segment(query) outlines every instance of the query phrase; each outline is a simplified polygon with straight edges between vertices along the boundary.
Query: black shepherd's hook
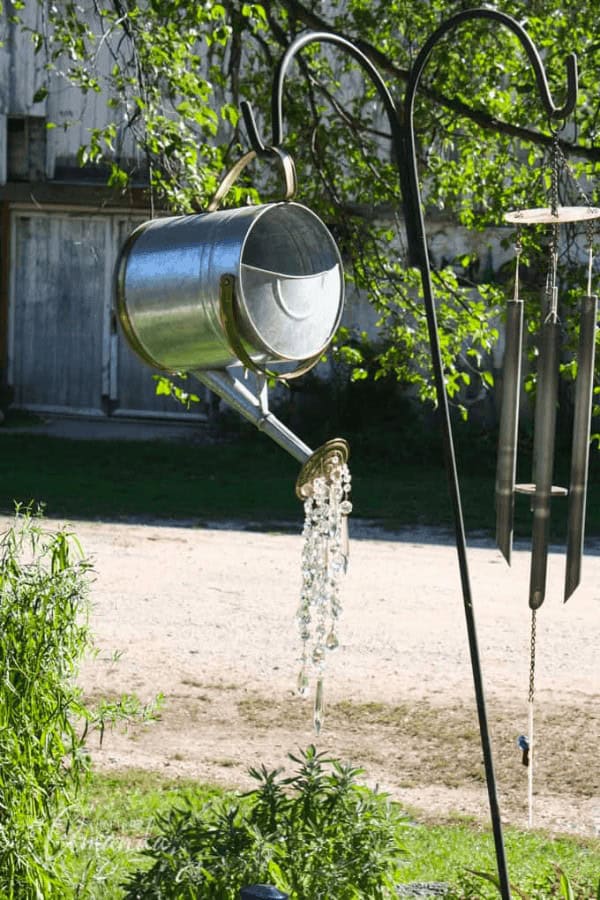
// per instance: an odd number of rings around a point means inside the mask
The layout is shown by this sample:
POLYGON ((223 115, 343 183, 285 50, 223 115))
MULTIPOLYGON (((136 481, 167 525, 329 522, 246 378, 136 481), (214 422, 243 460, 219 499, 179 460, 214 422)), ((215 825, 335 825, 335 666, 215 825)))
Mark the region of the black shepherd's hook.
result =
POLYGON ((562 106, 556 106, 552 98, 542 60, 537 49, 522 26, 511 16, 491 8, 482 7, 459 12, 445 21, 429 38, 418 55, 410 72, 402 110, 398 108, 376 67, 356 45, 334 32, 308 32, 295 39, 283 56, 274 75, 272 95, 272 141, 269 146, 261 139, 250 103, 242 102, 242 112, 252 148, 261 156, 270 156, 283 140, 283 90, 285 77, 292 61, 301 49, 312 43, 328 43, 337 45, 354 57, 372 80, 383 103, 391 128, 391 137, 401 186, 410 254, 421 273, 437 401, 441 416, 446 468, 454 518, 456 541, 470 654, 501 893, 503 900, 511 899, 494 773, 466 550, 466 540, 449 409, 431 279, 431 271, 423 216, 418 174, 414 126, 414 100, 424 69, 435 46, 444 36, 466 21, 477 19, 493 20, 511 30, 521 43, 534 70, 542 104, 550 123, 563 121, 571 114, 577 101, 577 66, 575 54, 571 54, 566 61, 567 83, 566 99, 562 106))

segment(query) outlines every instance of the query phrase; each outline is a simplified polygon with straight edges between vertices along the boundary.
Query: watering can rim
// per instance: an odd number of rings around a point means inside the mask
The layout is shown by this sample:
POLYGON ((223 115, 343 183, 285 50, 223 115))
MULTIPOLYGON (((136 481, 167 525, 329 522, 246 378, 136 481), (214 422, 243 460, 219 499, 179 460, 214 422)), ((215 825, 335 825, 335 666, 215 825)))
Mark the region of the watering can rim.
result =
MULTIPOLYGON (((337 270, 340 275, 337 312, 330 331, 330 335, 320 347, 311 354, 311 359, 315 359, 314 366, 329 345, 342 319, 344 306, 345 294, 344 267, 340 252, 334 237, 323 221, 312 209, 294 200, 263 204, 258 207, 248 207, 261 210, 252 222, 241 242, 239 258, 234 276, 234 289, 237 303, 248 321, 253 323, 253 317, 247 303, 243 289, 242 266, 289 279, 306 280, 332 273, 337 270), (327 235, 336 261, 335 265, 312 275, 290 276, 284 273, 253 266, 243 262, 246 244, 255 225, 269 210, 278 207, 297 207, 314 219, 327 235), (236 290, 235 281, 242 287, 241 291, 236 290)), ((278 355, 278 351, 260 334, 259 338, 267 353, 278 355)), ((286 361, 294 363, 307 359, 306 355, 288 355, 286 361)))
MULTIPOLYGON (((329 337, 310 358, 318 360, 329 344, 342 318, 345 292, 343 263, 339 249, 333 235, 319 216, 307 206, 295 200, 271 202, 230 209, 173 216, 159 216, 141 223, 133 229, 122 244, 114 271, 113 281, 116 310, 119 322, 134 352, 147 364, 162 372, 174 374, 181 370, 181 366, 169 367, 154 358, 138 334, 130 314, 126 299, 125 282, 126 267, 132 248, 143 232, 166 223, 199 220, 209 216, 226 218, 233 213, 247 211, 252 218, 247 230, 240 239, 238 260, 231 273, 235 282, 242 286, 242 267, 284 277, 293 280, 304 280, 311 279, 338 271, 340 276, 337 313, 331 327, 329 337), (336 261, 332 267, 313 274, 296 276, 261 268, 242 262, 246 243, 256 223, 268 212, 279 207, 293 207, 301 210, 318 223, 327 235, 336 261)), ((235 291, 237 303, 245 316, 252 324, 253 316, 245 301, 244 291, 235 291)), ((279 355, 277 351, 257 332, 265 354, 279 355)), ((306 355, 289 355, 285 362, 296 363, 306 360, 306 355)))

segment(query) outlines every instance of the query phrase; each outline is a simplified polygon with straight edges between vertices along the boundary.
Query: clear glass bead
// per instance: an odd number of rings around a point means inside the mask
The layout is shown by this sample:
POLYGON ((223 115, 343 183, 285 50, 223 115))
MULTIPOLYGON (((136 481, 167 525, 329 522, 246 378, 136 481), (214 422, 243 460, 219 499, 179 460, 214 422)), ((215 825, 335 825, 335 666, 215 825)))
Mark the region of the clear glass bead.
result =
POLYGON ((317 644, 313 650, 312 657, 312 661, 315 665, 319 665, 324 662, 325 654, 325 649, 321 644, 317 644))
POLYGON ((326 641, 326 647, 328 650, 332 650, 336 649, 339 645, 339 641, 337 636, 332 628, 327 636, 326 641))
POLYGON ((324 687, 322 678, 319 678, 316 686, 314 712, 314 726, 317 736, 319 735, 324 721, 325 713, 324 691, 324 687))
POLYGON ((297 686, 297 691, 300 696, 304 697, 308 695, 309 687, 309 678, 304 669, 302 669, 298 675, 297 686))

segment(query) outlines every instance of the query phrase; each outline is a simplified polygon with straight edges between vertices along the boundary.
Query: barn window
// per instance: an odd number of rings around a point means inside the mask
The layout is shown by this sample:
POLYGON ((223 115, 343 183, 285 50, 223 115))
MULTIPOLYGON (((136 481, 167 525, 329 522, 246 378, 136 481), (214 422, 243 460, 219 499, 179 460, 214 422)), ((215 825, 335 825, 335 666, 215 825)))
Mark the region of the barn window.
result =
POLYGON ((26 117, 8 116, 7 121, 7 181, 28 181, 32 182, 45 180, 46 166, 46 119, 42 117, 26 117))

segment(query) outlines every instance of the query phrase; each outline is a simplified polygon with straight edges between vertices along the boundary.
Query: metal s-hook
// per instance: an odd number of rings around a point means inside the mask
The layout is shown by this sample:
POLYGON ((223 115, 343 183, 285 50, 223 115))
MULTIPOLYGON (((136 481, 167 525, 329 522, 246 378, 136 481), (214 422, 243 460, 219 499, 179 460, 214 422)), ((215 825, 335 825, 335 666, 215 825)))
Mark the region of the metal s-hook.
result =
POLYGON ((263 157, 268 154, 267 148, 264 143, 259 134, 252 106, 249 101, 243 100, 240 105, 241 111, 250 145, 258 157, 263 157))
MULTIPOLYGON (((559 108, 554 108, 549 114, 550 119, 560 119, 564 120, 568 118, 574 110, 577 103, 578 95, 578 74, 577 57, 575 53, 570 53, 565 62, 567 77, 567 88, 565 104, 559 108)), ((551 103, 551 97, 548 90, 548 99, 551 103)))
POLYGON ((274 75, 271 103, 272 123, 272 140, 270 146, 266 145, 258 131, 251 104, 247 101, 242 101, 241 110, 251 146, 260 156, 279 146, 283 139, 283 90, 286 74, 297 53, 311 43, 330 43, 342 48, 357 60, 372 81, 383 104, 389 119, 392 132, 392 142, 396 149, 399 147, 400 135, 400 124, 396 105, 379 71, 365 54, 354 44, 345 38, 333 32, 321 32, 315 31, 301 34, 290 45, 281 59, 274 75))
POLYGON ((542 103, 549 120, 564 120, 572 113, 577 103, 578 90, 577 56, 572 52, 565 61, 567 80, 566 98, 562 106, 556 106, 553 100, 542 59, 535 45, 521 24, 513 17, 496 9, 485 7, 480 7, 462 11, 448 18, 428 39, 419 53, 412 68, 406 92, 406 102, 411 110, 418 85, 424 68, 434 47, 440 39, 465 21, 477 19, 487 19, 496 21, 505 26, 515 34, 526 52, 534 71, 542 103))
POLYGON ((257 157, 261 159, 275 159, 282 170, 285 182, 285 191, 284 200, 292 200, 297 192, 297 176, 294 161, 290 154, 282 150, 277 144, 266 146, 259 134, 251 104, 247 101, 241 101, 241 110, 249 140, 250 145, 252 149, 247 156, 257 157))

